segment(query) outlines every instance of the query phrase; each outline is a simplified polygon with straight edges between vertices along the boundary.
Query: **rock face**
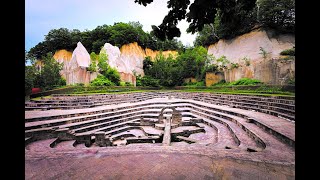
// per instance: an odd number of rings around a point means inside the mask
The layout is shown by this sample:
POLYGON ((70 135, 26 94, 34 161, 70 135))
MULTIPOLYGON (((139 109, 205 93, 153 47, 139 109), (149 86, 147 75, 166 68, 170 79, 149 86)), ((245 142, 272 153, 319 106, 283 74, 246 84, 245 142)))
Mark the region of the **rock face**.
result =
POLYGON ((146 56, 144 49, 135 42, 133 43, 127 44, 122 46, 120 49, 121 53, 120 60, 121 61, 123 62, 126 69, 126 73, 130 73, 136 72, 136 74, 140 75, 144 75, 143 66, 143 60, 146 56))
POLYGON ((70 58, 70 52, 63 50, 57 51, 54 55, 54 59, 61 63, 62 61, 64 64, 63 69, 61 72, 62 78, 63 76, 66 80, 67 85, 74 84, 78 83, 89 84, 90 81, 97 77, 97 73, 90 73, 90 72, 86 70, 89 66, 91 61, 90 60, 90 56, 86 49, 85 48, 81 43, 82 42, 78 42, 77 45, 70 58))
POLYGON ((205 78, 205 82, 207 87, 212 86, 210 85, 215 84, 224 79, 225 79, 224 74, 222 73, 216 72, 218 73, 207 72, 205 78))
MULTIPOLYGON (((153 59, 160 53, 160 51, 154 50, 147 48, 145 50, 146 56, 150 56, 152 60, 153 59)), ((178 54, 178 52, 176 51, 170 50, 166 50, 168 51, 162 51, 163 56, 167 58, 167 56, 168 58, 170 54, 171 56, 172 54, 173 58, 176 58, 178 54)))
POLYGON ((231 63, 239 63, 240 67, 224 71, 225 80, 228 82, 237 80, 245 77, 257 79, 268 84, 282 84, 287 79, 294 78, 295 64, 295 60, 279 60, 281 51, 295 47, 295 38, 293 35, 285 34, 278 35, 272 30, 257 29, 245 34, 230 40, 221 40, 214 44, 208 47, 208 54, 211 54, 218 58, 224 55, 231 63), (243 58, 249 59, 250 65, 245 65, 243 58), (263 55, 263 50, 266 54, 265 58, 263 55))
MULTIPOLYGON (((129 44, 123 45, 120 49, 116 46, 111 45, 110 43, 106 43, 103 47, 100 52, 105 52, 108 56, 108 63, 112 68, 116 68, 120 75, 121 81, 129 82, 135 85, 136 83, 136 78, 133 74, 140 75, 144 76, 143 67, 143 61, 147 55, 153 59, 161 51, 154 51, 148 48, 145 50, 135 42, 129 44)), ((57 51, 54 55, 54 59, 61 63, 64 63, 63 69, 60 74, 66 79, 67 85, 79 83, 89 84, 89 83, 98 76, 96 72, 93 73, 86 70, 90 65, 91 62, 89 54, 83 45, 79 41, 73 53, 65 50, 61 50, 57 51)), ((175 58, 179 52, 173 51, 163 51, 162 53, 166 58, 171 54, 175 58)))
MULTIPOLYGON (((137 76, 138 75, 144 75, 143 66, 143 61, 147 55, 148 56, 149 56, 153 59, 156 55, 160 53, 160 51, 154 51, 150 49, 146 48, 145 50, 135 42, 128 44, 124 45, 119 49, 118 47, 114 46, 109 43, 107 43, 103 46, 102 51, 106 51, 108 55, 108 62, 110 66, 117 69, 120 74, 121 80, 127 82, 131 82, 129 83, 135 84, 136 79, 134 75, 135 72, 137 76)), ((178 53, 179 52, 173 51, 163 51, 162 53, 166 58, 170 54, 174 57, 176 57, 178 53)))

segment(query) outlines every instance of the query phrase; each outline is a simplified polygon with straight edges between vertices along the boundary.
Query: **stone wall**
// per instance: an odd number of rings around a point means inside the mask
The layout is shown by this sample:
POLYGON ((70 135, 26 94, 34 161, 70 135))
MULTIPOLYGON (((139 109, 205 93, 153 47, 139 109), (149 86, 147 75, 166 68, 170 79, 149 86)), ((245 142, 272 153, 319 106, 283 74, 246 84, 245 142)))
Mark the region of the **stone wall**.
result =
POLYGON ((268 84, 281 84, 289 78, 294 78, 295 67, 295 60, 280 60, 280 52, 286 49, 289 49, 295 46, 295 36, 291 34, 277 34, 272 30, 266 30, 261 28, 229 40, 221 40, 216 43, 209 46, 208 49, 208 54, 212 54, 217 58, 224 56, 232 63, 237 63, 241 66, 237 68, 230 69, 224 71, 225 79, 228 82, 235 81, 244 77, 258 79, 268 84), (243 58, 249 59, 250 64, 249 66, 245 65, 243 58), (263 57, 260 47, 267 53, 267 57, 263 57))

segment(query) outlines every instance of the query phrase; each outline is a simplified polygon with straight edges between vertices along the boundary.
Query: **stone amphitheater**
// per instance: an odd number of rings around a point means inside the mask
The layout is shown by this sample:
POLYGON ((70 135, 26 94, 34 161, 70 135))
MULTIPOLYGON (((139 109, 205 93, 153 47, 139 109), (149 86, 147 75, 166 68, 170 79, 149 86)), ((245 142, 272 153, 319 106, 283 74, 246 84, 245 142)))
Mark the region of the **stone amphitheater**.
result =
POLYGON ((238 95, 231 95, 208 93, 162 91, 153 92, 118 94, 74 95, 61 95, 55 94, 48 98, 26 102, 25 107, 25 179, 192 179, 295 179, 295 101, 293 97, 238 95))

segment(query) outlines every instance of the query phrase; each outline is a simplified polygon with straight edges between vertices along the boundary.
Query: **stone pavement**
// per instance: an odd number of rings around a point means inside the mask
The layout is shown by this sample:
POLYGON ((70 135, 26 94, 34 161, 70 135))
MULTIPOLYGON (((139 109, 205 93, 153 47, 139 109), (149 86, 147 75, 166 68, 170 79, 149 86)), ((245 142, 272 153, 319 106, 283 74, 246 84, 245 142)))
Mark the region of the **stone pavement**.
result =
POLYGON ((86 151, 82 153, 64 155, 60 155, 53 157, 47 156, 35 158, 31 158, 27 157, 25 163, 25 175, 26 179, 75 179, 79 180, 84 179, 169 179, 256 179, 295 179, 295 173, 294 166, 265 163, 254 163, 246 161, 223 158, 212 158, 207 156, 178 153, 150 153, 146 154, 137 152, 133 154, 113 155, 106 153, 99 153, 95 151, 86 151))

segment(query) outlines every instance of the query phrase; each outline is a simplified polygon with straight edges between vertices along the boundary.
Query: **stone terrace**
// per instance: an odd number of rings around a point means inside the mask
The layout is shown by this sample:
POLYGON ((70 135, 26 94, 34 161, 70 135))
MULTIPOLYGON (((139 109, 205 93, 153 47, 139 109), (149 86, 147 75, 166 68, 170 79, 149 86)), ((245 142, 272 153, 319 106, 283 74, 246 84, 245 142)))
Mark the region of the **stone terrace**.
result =
POLYGON ((33 111, 25 111, 26 177, 31 179, 56 178, 65 178, 69 177, 85 179, 86 174, 96 172, 92 178, 102 178, 106 176, 117 179, 121 178, 150 179, 150 174, 159 174, 162 167, 171 166, 160 159, 166 159, 176 165, 158 177, 171 178, 193 179, 197 177, 189 170, 184 162, 197 162, 201 164, 193 164, 195 169, 204 169, 200 173, 202 179, 223 178, 237 179, 240 177, 246 179, 294 179, 295 149, 294 98, 267 97, 236 95, 227 95, 204 93, 151 92, 149 93, 139 93, 112 95, 69 96, 55 95, 50 99, 29 103, 34 105, 33 111), (71 174, 66 175, 64 170, 58 166, 63 160, 73 162, 71 174), (71 109, 73 101, 79 104, 86 102, 91 102, 91 108, 78 108, 83 105, 76 105, 71 109), (110 167, 106 164, 100 164, 104 160, 114 164, 115 171, 106 171, 104 167, 110 167), (52 164, 44 172, 37 169, 38 163, 43 164, 52 164), (35 110, 43 107, 47 107, 50 102, 52 107, 58 107, 50 110, 35 110), (124 174, 131 176, 120 176, 127 172, 123 168, 133 170, 124 174), (150 164, 150 162, 158 162, 159 166, 150 164), (89 172, 85 173, 79 171, 84 168, 89 172), (85 162, 92 163, 92 166, 87 167, 85 162), (164 134, 169 138, 164 141, 164 134), (117 156, 122 163, 117 163, 117 156), (65 103, 62 108, 59 103, 65 103), (234 168, 228 168, 232 163, 234 168), (38 161, 44 158, 49 160, 38 161), (269 173, 272 168, 274 173, 269 173), (100 171, 94 171, 97 167, 100 171))
POLYGON ((257 111, 269 114, 293 121, 295 120, 295 104, 294 97, 285 97, 275 96, 271 97, 244 95, 228 95, 208 93, 200 93, 178 92, 147 92, 145 93, 112 94, 86 95, 61 95, 55 94, 50 98, 38 100, 32 100, 25 103, 25 110, 38 110, 61 109, 72 109, 87 108, 105 105, 111 105, 129 102, 133 103, 155 98, 172 96, 177 98, 186 99, 191 99, 201 101, 212 104, 224 105, 236 108, 257 111))

